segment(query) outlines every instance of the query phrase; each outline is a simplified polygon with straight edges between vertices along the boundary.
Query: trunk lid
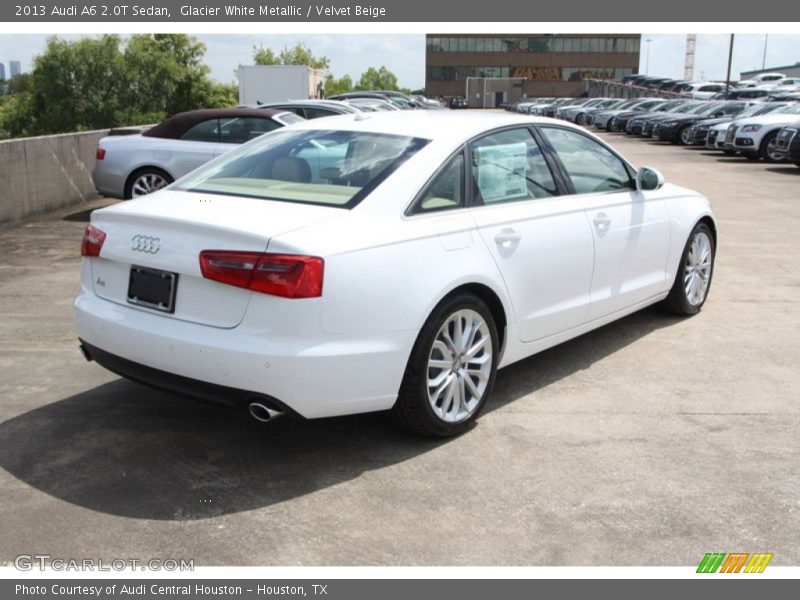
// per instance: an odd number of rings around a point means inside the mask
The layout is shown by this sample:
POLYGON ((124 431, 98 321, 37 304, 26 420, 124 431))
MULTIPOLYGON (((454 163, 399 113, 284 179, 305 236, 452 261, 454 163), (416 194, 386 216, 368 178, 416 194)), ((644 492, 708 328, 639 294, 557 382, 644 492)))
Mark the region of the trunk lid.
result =
POLYGON ((241 323, 252 291, 204 279, 200 270, 199 255, 202 250, 239 250, 265 252, 272 237, 329 219, 342 216, 346 211, 337 208, 166 190, 150 196, 118 204, 96 211, 92 215, 92 224, 107 233, 99 258, 92 258, 92 285, 95 293, 101 298, 137 309, 172 318, 223 328, 231 328, 241 323), (174 312, 167 312, 131 303, 128 298, 132 265, 176 274, 174 312))

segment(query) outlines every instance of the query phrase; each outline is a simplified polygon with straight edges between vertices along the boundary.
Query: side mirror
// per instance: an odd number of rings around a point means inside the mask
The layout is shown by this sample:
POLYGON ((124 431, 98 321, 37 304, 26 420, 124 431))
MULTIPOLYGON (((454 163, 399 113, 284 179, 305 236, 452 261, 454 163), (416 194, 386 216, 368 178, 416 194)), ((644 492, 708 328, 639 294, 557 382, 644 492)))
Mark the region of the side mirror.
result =
POLYGON ((664 185, 665 181, 664 177, 658 170, 647 167, 643 167, 637 172, 636 179, 637 189, 641 191, 647 191, 660 189, 664 185))

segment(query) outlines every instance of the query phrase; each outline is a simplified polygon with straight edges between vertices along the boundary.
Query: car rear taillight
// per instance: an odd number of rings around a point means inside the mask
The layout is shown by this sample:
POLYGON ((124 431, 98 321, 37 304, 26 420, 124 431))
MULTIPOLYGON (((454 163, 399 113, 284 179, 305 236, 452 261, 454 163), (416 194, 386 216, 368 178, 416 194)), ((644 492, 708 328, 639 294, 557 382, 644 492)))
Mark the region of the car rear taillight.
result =
POLYGON ((106 150, 104 148, 98 147, 96 151, 96 160, 104 160, 106 154, 106 150))
POLYGON ((90 224, 86 226, 81 247, 81 256, 94 257, 99 256, 101 249, 106 238, 106 233, 90 224))
POLYGON ((320 297, 322 293, 324 262, 323 258, 307 256, 220 250, 205 250, 200 253, 200 266, 203 277, 226 284, 244 288, 267 294, 290 298, 307 298, 320 297))

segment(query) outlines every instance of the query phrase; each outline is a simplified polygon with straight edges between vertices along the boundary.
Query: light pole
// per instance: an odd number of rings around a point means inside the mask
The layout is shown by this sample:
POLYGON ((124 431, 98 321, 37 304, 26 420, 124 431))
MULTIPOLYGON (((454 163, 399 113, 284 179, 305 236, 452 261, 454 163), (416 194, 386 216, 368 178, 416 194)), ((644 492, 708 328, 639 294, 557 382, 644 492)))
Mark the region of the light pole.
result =
POLYGON ((647 38, 645 41, 647 45, 646 52, 646 63, 645 74, 648 75, 649 73, 649 62, 650 44, 652 40, 653 39, 647 38))
POLYGON ((725 91, 725 99, 727 100, 729 96, 730 88, 730 80, 732 61, 732 57, 734 42, 734 34, 731 34, 730 39, 729 52, 727 68, 726 84, 725 91))
POLYGON ((765 70, 766 58, 767 50, 768 38, 768 34, 765 34, 764 47, 763 57, 762 64, 762 71, 765 70))

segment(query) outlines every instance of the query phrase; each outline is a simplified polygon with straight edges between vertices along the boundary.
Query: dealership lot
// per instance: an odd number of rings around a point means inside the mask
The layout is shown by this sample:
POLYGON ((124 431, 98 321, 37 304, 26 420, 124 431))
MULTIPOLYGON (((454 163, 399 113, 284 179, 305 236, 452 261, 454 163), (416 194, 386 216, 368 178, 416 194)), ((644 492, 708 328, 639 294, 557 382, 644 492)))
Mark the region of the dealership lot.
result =
POLYGON ((792 165, 756 163, 704 151, 605 134, 605 138, 637 164, 659 168, 669 180, 703 192, 713 199, 720 231, 717 267, 709 301, 699 316, 683 321, 649 309, 501 371, 489 406, 473 432, 439 443, 407 436, 378 414, 309 422, 284 420, 261 427, 224 408, 184 400, 120 379, 80 357, 71 320, 71 302, 78 286, 79 240, 88 212, 84 206, 0 229, 0 445, 1 563, 33 552, 61 558, 194 558, 197 564, 370 564, 693 565, 708 551, 774 552, 773 564, 796 564, 800 557, 799 425, 800 285, 798 244, 800 169, 792 165))

